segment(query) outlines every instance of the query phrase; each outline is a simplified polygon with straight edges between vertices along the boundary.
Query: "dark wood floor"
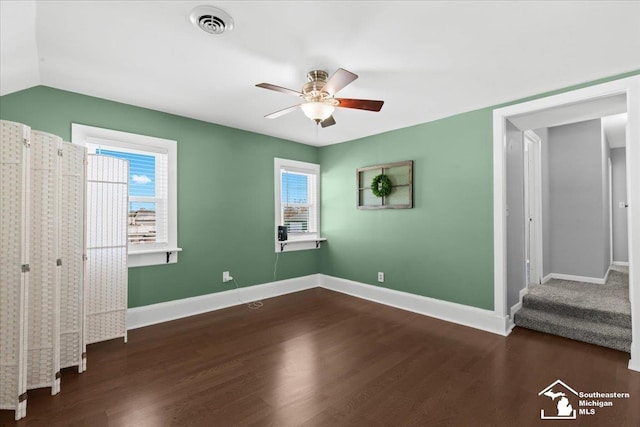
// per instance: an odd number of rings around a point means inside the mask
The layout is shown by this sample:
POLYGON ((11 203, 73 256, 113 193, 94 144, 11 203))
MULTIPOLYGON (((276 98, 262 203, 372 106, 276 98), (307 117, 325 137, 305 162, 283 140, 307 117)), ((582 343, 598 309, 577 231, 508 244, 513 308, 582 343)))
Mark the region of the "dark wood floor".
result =
POLYGON ((614 401, 614 407, 598 409, 595 415, 579 415, 577 421, 559 421, 565 425, 640 426, 640 373, 627 370, 628 354, 518 328, 506 338, 317 288, 268 300, 259 311, 241 306, 131 331, 128 345, 119 340, 91 345, 88 350, 88 371, 80 375, 72 370, 63 371, 61 394, 51 397, 48 389, 29 391, 27 418, 14 424, 12 411, 0 411, 0 425, 164 426, 171 425, 339 426, 344 425, 367 426, 511 426, 552 425, 554 421, 540 421, 540 408, 549 408, 547 399, 537 393, 559 378, 578 391, 629 392, 631 399, 614 401))

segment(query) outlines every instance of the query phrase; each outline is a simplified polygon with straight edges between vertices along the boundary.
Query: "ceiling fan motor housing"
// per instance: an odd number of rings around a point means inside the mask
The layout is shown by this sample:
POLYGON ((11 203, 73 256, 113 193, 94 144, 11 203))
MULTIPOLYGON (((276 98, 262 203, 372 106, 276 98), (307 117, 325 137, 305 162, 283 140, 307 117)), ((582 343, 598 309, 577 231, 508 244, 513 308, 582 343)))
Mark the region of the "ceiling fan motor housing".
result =
POLYGON ((314 70, 307 73, 307 78, 308 82, 304 84, 302 90, 305 100, 312 102, 322 102, 331 98, 330 94, 322 90, 328 81, 329 76, 327 72, 323 70, 314 70))
POLYGON ((328 79, 328 74, 326 71, 322 70, 314 70, 307 73, 307 79, 309 82, 320 81, 326 83, 328 79))

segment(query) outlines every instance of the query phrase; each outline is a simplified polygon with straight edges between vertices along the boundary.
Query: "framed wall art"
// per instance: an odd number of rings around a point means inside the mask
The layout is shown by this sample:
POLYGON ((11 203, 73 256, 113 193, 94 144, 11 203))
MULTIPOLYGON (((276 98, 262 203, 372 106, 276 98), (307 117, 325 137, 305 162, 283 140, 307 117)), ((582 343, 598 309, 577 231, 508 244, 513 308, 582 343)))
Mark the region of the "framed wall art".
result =
POLYGON ((405 209, 413 207, 413 160, 358 168, 356 172, 357 190, 357 209, 405 209))

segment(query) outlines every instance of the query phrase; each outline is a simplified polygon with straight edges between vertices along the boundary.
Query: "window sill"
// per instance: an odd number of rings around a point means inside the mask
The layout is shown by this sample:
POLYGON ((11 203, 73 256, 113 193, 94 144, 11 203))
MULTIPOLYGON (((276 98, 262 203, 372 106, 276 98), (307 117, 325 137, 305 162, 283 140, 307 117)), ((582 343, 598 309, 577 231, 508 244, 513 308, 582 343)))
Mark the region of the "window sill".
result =
POLYGON ((168 264, 175 264, 178 260, 178 252, 182 252, 182 248, 171 247, 161 248, 128 252, 128 267, 138 267, 168 264))
POLYGON ((275 251, 278 252, 296 251, 300 250, 319 249, 322 242, 328 239, 319 237, 317 238, 312 238, 294 239, 283 241, 276 241, 276 246, 275 251))

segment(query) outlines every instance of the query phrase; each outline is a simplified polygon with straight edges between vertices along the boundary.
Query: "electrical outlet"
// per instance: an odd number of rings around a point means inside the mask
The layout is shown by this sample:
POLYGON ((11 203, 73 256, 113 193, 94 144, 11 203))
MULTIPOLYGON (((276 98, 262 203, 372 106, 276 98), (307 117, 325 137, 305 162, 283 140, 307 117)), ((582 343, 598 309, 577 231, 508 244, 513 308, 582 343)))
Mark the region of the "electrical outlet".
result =
POLYGON ((378 282, 384 282, 384 273, 382 272, 378 272, 378 274, 377 278, 378 282))
POLYGON ((222 280, 224 284, 225 283, 233 280, 233 277, 231 276, 229 271, 225 271, 223 272, 223 276, 222 280))

